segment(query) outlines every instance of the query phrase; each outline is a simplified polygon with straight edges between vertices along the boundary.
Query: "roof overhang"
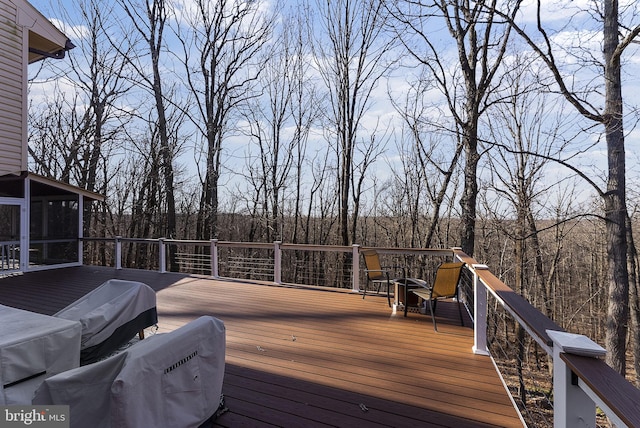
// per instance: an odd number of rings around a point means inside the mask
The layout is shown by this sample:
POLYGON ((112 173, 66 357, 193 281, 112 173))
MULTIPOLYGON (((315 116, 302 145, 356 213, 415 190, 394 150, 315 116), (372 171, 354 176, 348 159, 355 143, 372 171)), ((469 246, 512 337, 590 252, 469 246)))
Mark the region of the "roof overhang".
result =
POLYGON ((74 47, 66 35, 56 27, 26 0, 14 0, 18 10, 18 24, 29 30, 29 64, 46 58, 64 58, 66 51, 74 47))
POLYGON ((66 192, 73 193, 83 196, 86 199, 97 201, 104 201, 105 199, 104 195, 82 189, 76 186, 56 180, 45 177, 37 174, 31 173, 27 173, 27 178, 33 182, 43 184, 66 192))
POLYGON ((61 59, 65 57, 67 51, 72 49, 76 46, 71 41, 67 39, 64 46, 61 48, 58 44, 53 44, 48 40, 30 31, 29 36, 29 64, 48 58, 61 59))

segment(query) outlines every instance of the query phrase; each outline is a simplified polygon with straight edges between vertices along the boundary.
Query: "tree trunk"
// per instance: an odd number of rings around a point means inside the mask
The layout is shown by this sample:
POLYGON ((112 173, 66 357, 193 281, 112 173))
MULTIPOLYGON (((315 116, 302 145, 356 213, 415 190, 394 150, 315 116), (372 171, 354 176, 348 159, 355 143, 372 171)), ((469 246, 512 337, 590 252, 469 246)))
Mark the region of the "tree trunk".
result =
POLYGON ((474 252, 477 196, 478 191, 477 172, 479 157, 477 150, 477 127, 473 127, 466 131, 474 135, 465 135, 465 155, 466 153, 464 172, 464 189, 460 203, 462 210, 462 222, 461 227, 462 231, 461 238, 461 246, 463 251, 468 255, 472 256, 474 252))
MULTIPOLYGON (((153 75, 153 90, 158 118, 158 124, 162 170, 164 185, 164 193, 166 205, 166 213, 165 236, 169 238, 176 238, 176 214, 174 190, 174 177, 173 162, 174 154, 170 143, 160 68, 160 56, 165 17, 165 5, 164 0, 156 0, 153 4, 153 9, 149 13, 150 26, 152 30, 148 40, 152 59, 153 75)), ((175 251, 169 251, 169 271, 178 270, 175 251)))
POLYGON ((608 265, 608 296, 606 337, 607 363, 624 376, 625 372, 627 327, 629 308, 629 282, 627 264, 626 197, 625 170, 625 149, 623 127, 620 55, 616 51, 619 43, 618 34, 619 27, 618 18, 618 0, 609 0, 604 2, 604 46, 605 68, 605 103, 604 122, 606 137, 608 160, 608 173, 607 192, 604 197, 607 241, 608 265))
POLYGON ((640 294, 638 288, 638 266, 637 264, 638 256, 633 237, 631 218, 627 215, 626 225, 627 223, 628 251, 629 263, 628 268, 629 272, 630 302, 630 341, 632 348, 634 369, 635 373, 635 383, 636 387, 640 387, 640 294))

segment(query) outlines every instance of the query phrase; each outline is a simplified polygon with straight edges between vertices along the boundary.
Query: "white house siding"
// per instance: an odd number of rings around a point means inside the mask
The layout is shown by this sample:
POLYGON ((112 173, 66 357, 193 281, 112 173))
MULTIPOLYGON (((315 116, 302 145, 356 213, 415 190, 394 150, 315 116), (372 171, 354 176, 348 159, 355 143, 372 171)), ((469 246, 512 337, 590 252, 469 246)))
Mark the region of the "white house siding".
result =
POLYGON ((26 76, 23 75, 25 68, 23 64, 25 58, 23 50, 23 27, 16 25, 17 17, 17 8, 10 0, 0 0, 0 176, 9 173, 18 173, 26 169, 26 162, 27 154, 23 149, 23 135, 25 127, 24 118, 24 88, 23 83, 26 76))

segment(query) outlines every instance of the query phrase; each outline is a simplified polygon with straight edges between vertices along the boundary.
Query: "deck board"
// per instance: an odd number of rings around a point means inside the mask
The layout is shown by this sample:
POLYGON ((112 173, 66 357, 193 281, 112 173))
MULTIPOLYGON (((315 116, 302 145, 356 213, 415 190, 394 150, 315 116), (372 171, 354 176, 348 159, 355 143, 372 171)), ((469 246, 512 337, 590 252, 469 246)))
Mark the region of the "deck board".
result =
POLYGON ((522 425, 489 358, 471 353, 473 333, 468 319, 465 327, 460 327, 456 306, 443 301, 438 307, 438 333, 433 332, 430 316, 411 313, 406 319, 400 314, 393 315, 384 296, 368 295, 365 300, 359 295, 343 290, 333 291, 312 288, 277 286, 236 281, 223 281, 188 275, 94 267, 80 267, 33 273, 0 279, 0 303, 46 314, 53 314, 108 279, 115 278, 143 281, 157 291, 159 332, 171 331, 202 315, 211 315, 224 320, 227 334, 226 369, 223 390, 229 410, 216 423, 222 427, 288 426, 395 427, 438 426, 518 427, 522 425))

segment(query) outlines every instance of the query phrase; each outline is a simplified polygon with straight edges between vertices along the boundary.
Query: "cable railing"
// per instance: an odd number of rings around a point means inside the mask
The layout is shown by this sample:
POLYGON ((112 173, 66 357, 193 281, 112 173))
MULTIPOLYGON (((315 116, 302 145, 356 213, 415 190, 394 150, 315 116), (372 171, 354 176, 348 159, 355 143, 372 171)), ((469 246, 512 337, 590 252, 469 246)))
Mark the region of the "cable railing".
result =
MULTIPOLYGON (((431 280, 439 262, 455 259, 466 263, 460 285, 460 295, 474 323, 474 344, 471 351, 491 358, 525 425, 538 427, 599 426, 631 427, 640 425, 640 391, 605 364, 601 357, 605 350, 585 336, 567 333, 494 275, 486 265, 480 264, 457 248, 447 249, 376 248, 381 258, 391 265, 403 266, 403 275, 431 280)), ((164 239, 136 239, 117 237, 112 239, 100 238, 84 238, 86 250, 90 245, 99 245, 105 251, 100 258, 117 269, 128 267, 141 267, 139 262, 132 264, 128 255, 139 254, 151 258, 144 263, 145 268, 167 272, 171 270, 206 275, 216 278, 230 278, 271 282, 277 284, 294 284, 346 288, 359 293, 364 280, 363 271, 360 267, 360 246, 326 246, 280 243, 254 243, 219 241, 195 241, 164 239), (113 255, 106 255, 110 247, 113 255)))

